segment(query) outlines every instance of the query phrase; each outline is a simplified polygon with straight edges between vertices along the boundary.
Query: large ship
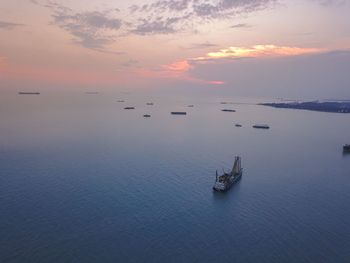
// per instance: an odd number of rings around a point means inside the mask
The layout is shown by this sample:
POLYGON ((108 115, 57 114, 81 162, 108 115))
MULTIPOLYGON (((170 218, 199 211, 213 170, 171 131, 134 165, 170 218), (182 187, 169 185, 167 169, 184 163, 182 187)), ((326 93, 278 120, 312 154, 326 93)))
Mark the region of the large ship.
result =
POLYGON ((216 179, 215 183, 213 187, 213 190, 221 192, 225 192, 226 191, 235 183, 241 179, 243 170, 241 166, 241 157, 237 156, 236 155, 234 164, 231 172, 229 173, 224 172, 222 175, 218 175, 218 173, 216 170, 216 179))
POLYGON ((350 144, 347 144, 343 146, 343 152, 346 153, 350 153, 350 144))

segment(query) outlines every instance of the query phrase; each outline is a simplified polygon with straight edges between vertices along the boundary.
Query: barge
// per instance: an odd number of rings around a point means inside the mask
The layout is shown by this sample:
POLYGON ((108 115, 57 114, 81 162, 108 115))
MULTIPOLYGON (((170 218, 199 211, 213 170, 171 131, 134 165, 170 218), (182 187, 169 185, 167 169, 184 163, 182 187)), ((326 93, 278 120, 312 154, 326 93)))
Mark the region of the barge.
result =
POLYGON ((171 112, 172 115, 187 115, 187 112, 171 112))

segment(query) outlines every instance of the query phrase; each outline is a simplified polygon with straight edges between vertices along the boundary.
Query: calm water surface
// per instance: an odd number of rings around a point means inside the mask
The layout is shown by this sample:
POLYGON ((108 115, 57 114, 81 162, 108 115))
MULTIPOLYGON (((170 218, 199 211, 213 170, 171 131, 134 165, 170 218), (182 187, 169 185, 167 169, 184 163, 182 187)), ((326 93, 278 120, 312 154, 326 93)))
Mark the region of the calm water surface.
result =
POLYGON ((238 98, 165 98, 128 94, 49 94, 37 96, 19 96, 14 93, 0 98, 0 262, 260 262, 265 263, 278 262, 350 262, 350 156, 342 155, 342 144, 350 142, 350 115, 271 108, 248 104, 220 105, 220 100, 249 102, 238 98), (244 171, 242 180, 225 194, 213 193, 211 189, 215 179, 215 169, 230 169, 235 155, 242 155, 244 171), (255 123, 268 123, 271 130, 258 130, 251 127, 255 123), (168 113, 175 110, 186 110, 188 116, 173 116, 168 113), (237 113, 221 112, 222 107, 236 109, 237 113), (136 110, 124 111, 124 106, 135 106, 136 110), (146 119, 141 116, 148 113, 153 117, 146 119), (242 128, 234 127, 235 123, 243 124, 242 128), (118 103, 117 99, 124 99, 126 103, 118 103), (187 108, 187 104, 194 104, 194 108, 187 108), (151 100, 155 106, 146 106, 151 100))

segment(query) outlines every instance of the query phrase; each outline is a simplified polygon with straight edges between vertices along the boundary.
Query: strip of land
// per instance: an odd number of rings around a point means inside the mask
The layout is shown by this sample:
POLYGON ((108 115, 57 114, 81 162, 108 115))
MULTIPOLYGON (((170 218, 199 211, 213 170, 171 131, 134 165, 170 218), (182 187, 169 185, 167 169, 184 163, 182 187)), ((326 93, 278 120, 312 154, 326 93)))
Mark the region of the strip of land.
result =
POLYGON ((325 112, 344 113, 350 113, 350 102, 346 101, 342 102, 336 101, 338 102, 325 102, 314 101, 310 102, 299 102, 277 103, 261 103, 257 105, 269 106, 277 108, 296 109, 315 111, 325 112))

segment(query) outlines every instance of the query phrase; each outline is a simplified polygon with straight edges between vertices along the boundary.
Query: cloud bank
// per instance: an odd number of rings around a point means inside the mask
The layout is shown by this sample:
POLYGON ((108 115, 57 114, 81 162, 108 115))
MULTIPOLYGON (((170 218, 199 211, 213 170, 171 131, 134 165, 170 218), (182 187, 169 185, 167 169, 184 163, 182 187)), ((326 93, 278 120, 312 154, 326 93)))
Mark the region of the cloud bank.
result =
MULTIPOLYGON (((159 0, 149 4, 141 5, 132 5, 127 10, 121 11, 117 8, 103 11, 92 11, 78 12, 57 2, 49 0, 45 2, 40 2, 37 0, 31 3, 49 8, 52 12, 53 23, 71 34, 74 38, 74 42, 88 48, 98 50, 102 50, 109 44, 113 43, 119 37, 130 35, 163 35, 196 30, 198 26, 211 21, 226 20, 242 14, 248 14, 271 7, 278 0, 175 0, 159 0)), ((244 24, 240 24, 235 27, 242 27, 247 26, 244 24)))
MULTIPOLYGON (((192 74, 199 67, 203 65, 213 65, 216 67, 223 64, 228 64, 234 61, 250 58, 272 58, 295 57, 304 55, 315 54, 325 52, 321 49, 283 46, 269 45, 256 45, 251 47, 231 47, 207 53, 206 55, 198 57, 184 59, 165 65, 163 65, 159 68, 152 70, 146 70, 144 69, 139 72, 143 77, 156 78, 168 78, 179 79, 185 81, 214 85, 220 85, 225 84, 226 81, 222 80, 208 80, 204 77, 197 77, 192 74)), ((210 74, 206 75, 210 77, 210 74)))

